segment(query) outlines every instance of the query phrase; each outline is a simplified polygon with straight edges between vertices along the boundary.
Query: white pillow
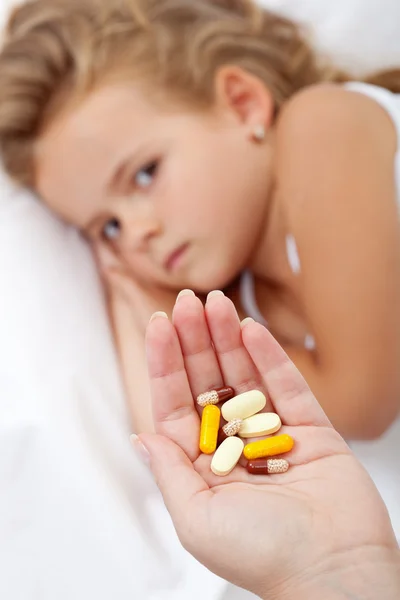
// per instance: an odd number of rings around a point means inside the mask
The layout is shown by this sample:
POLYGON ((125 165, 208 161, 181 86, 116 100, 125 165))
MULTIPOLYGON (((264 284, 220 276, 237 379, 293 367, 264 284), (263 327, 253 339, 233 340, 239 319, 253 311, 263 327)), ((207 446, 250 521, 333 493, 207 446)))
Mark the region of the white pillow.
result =
POLYGON ((395 66, 400 67, 400 38, 399 34, 400 12, 400 2, 395 0, 258 0, 261 4, 294 20, 307 25, 312 33, 316 47, 333 59, 338 67, 349 70, 355 75, 367 74, 376 70, 395 66))
POLYGON ((27 193, 17 192, 1 177, 0 192, 0 270, 2 277, 0 300, 0 554, 0 599, 84 600, 88 598, 130 600, 134 597, 179 600, 224 599, 250 600, 253 596, 230 586, 206 570, 181 547, 159 493, 147 470, 136 460, 129 443, 129 420, 99 281, 89 249, 74 230, 62 224, 27 193))

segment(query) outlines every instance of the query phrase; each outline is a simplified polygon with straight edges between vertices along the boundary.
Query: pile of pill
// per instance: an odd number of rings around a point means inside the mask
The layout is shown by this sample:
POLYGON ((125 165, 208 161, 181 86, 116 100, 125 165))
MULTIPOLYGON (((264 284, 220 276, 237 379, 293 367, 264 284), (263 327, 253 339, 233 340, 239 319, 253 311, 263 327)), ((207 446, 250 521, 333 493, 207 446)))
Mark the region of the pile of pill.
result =
POLYGON ((293 448, 294 442, 290 435, 284 434, 273 436, 282 426, 279 416, 274 413, 261 413, 266 405, 266 398, 262 392, 254 390, 235 396, 232 387, 225 387, 201 394, 197 398, 197 403, 204 409, 202 415, 199 448, 205 454, 214 454, 211 464, 211 469, 215 475, 226 476, 234 469, 243 454, 248 461, 247 466, 247 471, 252 474, 261 474, 284 473, 289 467, 287 460, 269 458, 289 452, 293 448), (242 438, 258 438, 264 436, 271 436, 261 440, 245 444, 242 438), (227 423, 221 428, 221 415, 227 423), (223 403, 220 410, 217 404, 223 403))

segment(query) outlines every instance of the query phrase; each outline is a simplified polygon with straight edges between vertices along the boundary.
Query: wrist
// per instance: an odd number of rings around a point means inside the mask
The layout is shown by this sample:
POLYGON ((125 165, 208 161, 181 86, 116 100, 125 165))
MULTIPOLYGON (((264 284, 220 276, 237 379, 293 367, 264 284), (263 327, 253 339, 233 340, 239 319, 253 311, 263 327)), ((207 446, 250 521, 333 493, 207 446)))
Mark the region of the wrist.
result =
POLYGON ((304 573, 294 581, 289 581, 279 591, 271 588, 260 595, 263 600, 322 600, 370 600, 398 600, 400 596, 400 550, 396 548, 383 548, 367 547, 352 550, 333 557, 304 573))

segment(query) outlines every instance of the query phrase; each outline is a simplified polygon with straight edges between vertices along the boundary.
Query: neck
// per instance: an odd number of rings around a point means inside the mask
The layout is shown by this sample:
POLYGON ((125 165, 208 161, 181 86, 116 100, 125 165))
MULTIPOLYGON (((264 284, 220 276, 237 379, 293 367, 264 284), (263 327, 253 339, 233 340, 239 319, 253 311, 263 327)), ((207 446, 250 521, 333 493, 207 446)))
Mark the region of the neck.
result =
POLYGON ((267 205, 266 215, 259 240, 248 266, 255 276, 261 279, 272 281, 277 283, 281 282, 285 279, 288 268, 286 253, 285 238, 286 234, 279 193, 275 172, 273 172, 273 177, 267 205))

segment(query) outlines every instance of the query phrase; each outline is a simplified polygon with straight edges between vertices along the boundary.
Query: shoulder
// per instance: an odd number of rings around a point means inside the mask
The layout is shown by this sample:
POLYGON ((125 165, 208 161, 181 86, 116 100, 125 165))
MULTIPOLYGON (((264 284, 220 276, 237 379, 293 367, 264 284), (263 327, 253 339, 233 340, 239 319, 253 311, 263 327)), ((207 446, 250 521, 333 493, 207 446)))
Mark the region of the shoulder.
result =
POLYGON ((397 142, 396 130, 391 118, 385 109, 374 100, 365 94, 348 90, 342 85, 326 83, 322 83, 307 88, 297 93, 284 105, 279 116, 276 128, 278 150, 288 151, 292 154, 305 153, 309 155, 318 154, 329 149, 333 151, 339 149, 344 154, 370 143, 380 152, 385 150, 388 156, 392 156, 396 150, 397 142))
POLYGON ((394 123, 384 108, 365 94, 347 91, 343 86, 331 84, 321 84, 309 88, 297 94, 284 107, 276 125, 275 148, 275 175, 284 212, 300 218, 300 213, 306 210, 310 218, 333 206, 346 212, 350 218, 359 212, 365 202, 366 190, 378 189, 387 191, 388 198, 394 197, 394 159, 398 142, 394 123))

